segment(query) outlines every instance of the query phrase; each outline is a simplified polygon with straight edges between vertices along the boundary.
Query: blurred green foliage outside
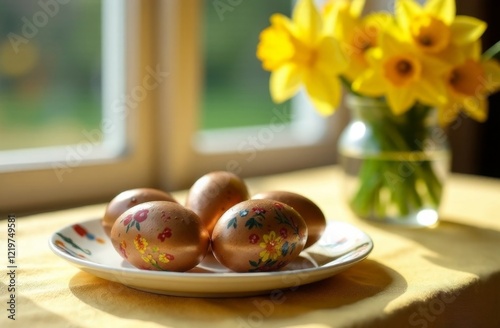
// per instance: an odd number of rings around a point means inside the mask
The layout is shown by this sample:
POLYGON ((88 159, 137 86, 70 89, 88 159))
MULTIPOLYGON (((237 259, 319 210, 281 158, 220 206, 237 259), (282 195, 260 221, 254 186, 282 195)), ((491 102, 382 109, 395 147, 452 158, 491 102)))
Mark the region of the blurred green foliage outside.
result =
MULTIPOLYGON (((102 118, 101 98, 102 0, 73 1, 41 0, 2 1, 0 5, 0 151, 5 150, 74 144, 83 141, 82 130, 99 129, 102 118)), ((204 7, 202 38, 204 52, 205 84, 199 125, 201 129, 207 129, 268 124, 272 116, 272 109, 277 107, 270 99, 268 86, 269 74, 262 69, 255 55, 259 34, 269 23, 269 18, 272 13, 280 12, 288 15, 291 7, 291 1, 207 0, 204 7)), ((289 105, 285 104, 278 107, 289 116, 289 105)))
POLYGON ((0 5, 0 150, 49 146, 76 143, 82 140, 81 130, 99 127, 101 119, 101 4, 100 0, 73 1, 63 4, 56 1, 2 1, 0 5))

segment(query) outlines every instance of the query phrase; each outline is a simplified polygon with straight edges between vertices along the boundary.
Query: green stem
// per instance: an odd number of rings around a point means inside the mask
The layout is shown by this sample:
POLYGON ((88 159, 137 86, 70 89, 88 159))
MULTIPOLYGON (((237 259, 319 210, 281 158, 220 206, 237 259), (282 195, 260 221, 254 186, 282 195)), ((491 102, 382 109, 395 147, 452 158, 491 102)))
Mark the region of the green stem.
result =
POLYGON ((433 159, 425 157, 429 155, 426 149, 420 149, 427 137, 428 130, 427 121, 431 108, 417 105, 406 113, 400 116, 395 116, 386 108, 363 108, 356 113, 363 114, 361 118, 370 129, 370 136, 367 141, 367 145, 371 145, 372 154, 364 158, 358 174, 358 185, 350 201, 350 206, 357 215, 367 218, 372 217, 384 218, 389 217, 404 217, 421 208, 428 207, 437 207, 441 199, 442 183, 437 176, 432 163, 433 159), (394 156, 398 153, 402 154, 399 158, 394 156), (374 112, 361 112, 364 110, 371 110, 374 112))
POLYGON ((488 60, 493 59, 500 60, 500 41, 498 41, 492 46, 483 53, 482 57, 484 60, 488 60))

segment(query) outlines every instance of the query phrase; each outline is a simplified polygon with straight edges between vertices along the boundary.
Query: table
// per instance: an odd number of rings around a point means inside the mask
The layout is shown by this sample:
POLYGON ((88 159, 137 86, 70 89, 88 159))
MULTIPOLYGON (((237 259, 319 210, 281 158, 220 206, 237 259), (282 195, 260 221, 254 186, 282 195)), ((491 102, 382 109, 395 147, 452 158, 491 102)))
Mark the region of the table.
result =
MULTIPOLYGON (((371 224, 358 220, 347 209, 342 198, 341 174, 338 167, 330 166, 246 180, 252 193, 275 189, 294 191, 307 196, 318 204, 330 220, 344 221, 355 225, 372 236, 375 246, 368 258, 343 272, 325 280, 284 292, 278 303, 267 295, 237 298, 192 298, 157 295, 131 289, 120 284, 101 279, 79 270, 55 255, 48 248, 48 237, 61 227, 101 216, 106 204, 99 204, 73 209, 16 218, 16 274, 14 283, 16 300, 14 321, 9 319, 9 271, 7 267, 7 252, 3 251, 0 285, 2 289, 0 327, 245 327, 305 327, 309 328, 338 327, 500 327, 500 180, 473 176, 452 174, 446 184, 441 221, 438 227, 433 229, 410 229, 371 224)), ((0 227, 2 249, 6 250, 7 220, 1 220, 0 227)), ((186 196, 186 190, 172 193, 180 200, 186 196)))

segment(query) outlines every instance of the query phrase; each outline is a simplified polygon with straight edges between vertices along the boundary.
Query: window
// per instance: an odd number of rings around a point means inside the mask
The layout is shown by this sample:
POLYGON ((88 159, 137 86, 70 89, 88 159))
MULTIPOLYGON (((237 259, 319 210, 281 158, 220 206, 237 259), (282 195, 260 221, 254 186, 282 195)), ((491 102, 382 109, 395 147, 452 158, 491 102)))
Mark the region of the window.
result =
POLYGON ((204 56, 204 84, 201 105, 200 123, 196 141, 196 149, 200 152, 214 153, 219 152, 253 152, 267 146, 271 148, 285 147, 290 145, 315 143, 325 132, 325 121, 317 115, 304 96, 281 105, 272 104, 269 92, 269 73, 264 71, 255 54, 260 32, 269 25, 269 17, 277 12, 290 16, 292 3, 287 1, 280 2, 256 2, 240 3, 236 6, 229 7, 229 2, 224 6, 219 2, 205 5, 203 19, 203 34, 202 45, 204 56))
MULTIPOLYGON (((270 98, 268 88, 268 73, 263 70, 255 55, 259 32, 269 25, 269 18, 274 12, 291 13, 291 1, 285 1, 272 2, 266 1, 252 1, 230 6, 228 2, 205 2, 202 15, 201 44, 203 55, 204 83, 200 108, 201 112, 199 126, 200 130, 211 130, 268 124, 272 108, 275 107, 270 98)), ((289 104, 283 111, 283 119, 287 124, 290 120, 289 104)))
POLYGON ((255 55, 259 32, 269 24, 270 13, 289 5, 264 4, 260 2, 228 1, 198 2, 198 6, 179 1, 161 3, 160 14, 164 19, 159 30, 169 32, 158 35, 158 41, 161 65, 168 68, 170 74, 159 99, 162 108, 168 108, 174 112, 158 117, 169 128, 161 129, 165 132, 160 139, 165 151, 160 152, 159 166, 165 171, 160 181, 173 186, 189 186, 196 177, 213 170, 230 170, 244 177, 333 163, 335 159, 335 142, 344 113, 325 119, 318 116, 303 97, 283 105, 271 104, 268 93, 268 76, 260 67, 255 55), (227 47, 241 48, 232 57, 243 57, 243 63, 226 62, 220 57, 219 48, 223 49, 227 47), (254 112, 259 112, 258 120, 247 126, 245 117, 252 116, 254 112), (218 70, 230 65, 244 68, 216 74, 218 70), (220 63, 205 63, 204 55, 217 57, 220 63), (249 28, 237 24, 247 24, 247 15, 256 26, 249 28), (232 75, 232 82, 221 81, 224 75, 232 75), (241 31, 242 35, 230 36, 228 31, 241 31), (241 107, 243 112, 235 110, 233 116, 231 108, 235 106, 241 107), (237 126, 227 127, 231 122, 235 122, 242 117, 237 126), (246 41, 245 47, 240 43, 238 37, 246 41), (218 43, 208 45, 211 40, 218 43), (200 114, 200 108, 206 110, 200 114))
MULTIPOLYGON (((33 45, 38 44, 50 55, 54 44, 69 51, 77 51, 68 43, 84 29, 68 13, 82 14, 79 6, 94 6, 87 19, 92 25, 92 49, 84 49, 92 58, 94 70, 90 79, 88 70, 82 69, 85 77, 75 81, 84 85, 72 93, 62 91, 72 83, 63 82, 54 99, 61 102, 73 97, 70 107, 58 104, 56 109, 66 115, 80 105, 84 118, 72 137, 56 138, 50 143, 31 143, 0 150, 0 208, 9 211, 38 211, 48 208, 105 202, 122 190, 137 187, 155 187, 170 191, 188 187, 201 175, 214 170, 229 170, 246 177, 333 163, 336 155, 335 142, 345 115, 342 111, 326 119, 318 116, 303 95, 283 105, 271 104, 268 93, 268 73, 262 71, 255 55, 258 33, 267 26, 271 11, 280 11, 286 4, 220 0, 228 6, 223 20, 213 1, 134 1, 95 0, 72 2, 65 0, 40 0, 24 6, 24 11, 11 16, 13 22, 2 35, 19 32, 25 16, 29 18, 42 10, 47 16, 46 28, 30 41, 33 45), (204 58, 214 58, 225 47, 241 47, 235 65, 244 69, 224 73, 232 76, 233 80, 213 80, 225 64, 206 62, 204 58), (239 29, 230 25, 241 21, 247 24, 260 23, 226 41, 213 32, 239 29), (65 23, 74 25, 65 27, 69 42, 58 39, 48 26, 65 23), (230 118, 222 107, 231 108, 240 104, 242 111, 230 118), (41 5, 58 6, 58 12, 52 17, 41 5), (254 19, 242 21, 248 11, 252 13, 254 19), (206 37, 207 43, 217 39, 220 45, 204 43, 206 37), (90 94, 92 101, 81 100, 90 94), (233 43, 241 38, 246 42, 233 43)), ((75 65, 83 65, 78 57, 67 58, 75 65)), ((64 74, 74 73, 71 68, 60 68, 64 74)), ((43 104, 32 105, 32 110, 40 110, 43 104)), ((5 93, 2 76, 0 93, 5 93)), ((60 81, 70 81, 67 74, 60 81)), ((22 92, 23 97, 30 93, 22 92)))
POLYGON ((137 62, 144 59, 133 50, 140 47, 138 7, 135 3, 110 0, 69 1, 65 0, 41 0, 37 1, 10 2, 2 4, 0 68, 0 171, 0 209, 8 211, 25 211, 99 201, 119 190, 150 181, 150 170, 139 169, 149 164, 150 146, 141 123, 147 119, 148 111, 138 111, 139 107, 148 107, 150 102, 138 76, 143 73, 137 62))
POLYGON ((55 1, 39 1, 24 6, 14 2, 6 4, 6 10, 2 11, 3 30, 8 31, 0 49, 0 68, 2 72, 2 87, 0 91, 1 106, 0 137, 1 165, 6 170, 23 168, 30 164, 51 164, 53 168, 63 167, 62 161, 68 156, 78 162, 83 159, 112 157, 123 149, 123 124, 117 119, 116 111, 110 111, 109 98, 117 97, 124 89, 122 76, 123 68, 123 56, 118 49, 124 49, 117 31, 119 27, 111 15, 102 28, 100 18, 110 5, 109 0, 104 7, 99 0, 66 4, 55 1), (105 130, 101 127, 107 121, 113 121, 112 128, 105 130), (107 45, 101 50, 101 44, 107 45))
POLYGON ((57 15, 62 5, 55 1, 51 4, 43 2, 27 5, 16 2, 3 3, 0 20, 4 37, 0 47, 0 61, 1 83, 0 96, 1 102, 0 111, 2 119, 0 123, 0 151, 8 150, 57 146, 68 143, 76 143, 80 137, 79 130, 95 128, 101 120, 100 105, 101 92, 99 87, 101 64, 99 60, 101 47, 100 32, 101 28, 100 21, 90 25, 92 17, 100 16, 100 5, 95 0, 67 7, 65 15, 57 15), (77 31, 77 36, 69 31, 73 30, 77 31))

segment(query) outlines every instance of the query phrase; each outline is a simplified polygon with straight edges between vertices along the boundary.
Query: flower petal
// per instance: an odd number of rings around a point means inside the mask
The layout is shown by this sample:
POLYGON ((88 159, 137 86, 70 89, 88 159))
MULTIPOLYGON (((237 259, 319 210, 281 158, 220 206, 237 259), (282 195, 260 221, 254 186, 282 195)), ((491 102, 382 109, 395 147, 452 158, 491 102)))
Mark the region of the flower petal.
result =
POLYGON ((351 15, 355 17, 360 17, 364 8, 366 0, 351 0, 350 11, 351 15))
POLYGON ((288 61, 293 57, 295 49, 291 39, 291 33, 292 25, 288 18, 280 14, 274 14, 271 18, 271 26, 267 27, 260 33, 259 38, 256 55, 259 60, 261 60, 263 69, 270 71, 275 69, 288 61))
POLYGON ((317 111, 322 115, 326 116, 332 114, 338 106, 340 102, 342 88, 339 80, 336 75, 328 74, 327 74, 318 70, 307 73, 304 78, 304 82, 307 93, 317 111))
POLYGON ((352 87, 355 92, 368 96, 373 97, 380 97, 385 93, 386 89, 386 85, 378 74, 377 76, 374 71, 368 71, 353 81, 352 87))
POLYGON ((418 99, 428 105, 437 106, 441 106, 447 102, 447 91, 445 81, 444 79, 451 67, 449 64, 428 56, 421 57, 424 67, 423 78, 416 85, 416 91, 418 94, 418 99))
POLYGON ((337 75, 343 72, 347 69, 348 65, 348 61, 343 52, 338 41, 331 37, 324 37, 319 44, 316 51, 317 55, 315 65, 315 69, 323 72, 326 74, 332 74, 337 75))
POLYGON ((275 70, 271 73, 270 82, 270 91, 273 101, 277 103, 281 103, 289 99, 294 96, 297 92, 300 86, 301 82, 300 71, 298 67, 292 63, 288 63, 275 70))
POLYGON ((473 17, 465 16, 456 16, 455 20, 451 26, 452 38, 452 42, 459 44, 464 44, 474 42, 478 40, 482 35, 488 26, 485 22, 473 17))
POLYGON ((325 6, 322 14, 324 27, 324 30, 331 35, 336 36, 336 32, 339 28, 339 18, 346 16, 350 16, 346 12, 346 6, 342 5, 341 1, 328 1, 325 6))
POLYGON ((500 62, 493 60, 488 60, 484 62, 483 61, 482 66, 485 73, 485 78, 483 82, 485 90, 487 94, 491 94, 500 90, 500 62))
POLYGON ((343 10, 341 8, 335 12, 336 14, 335 19, 325 19, 325 29, 328 31, 333 31, 333 36, 340 40, 345 40, 348 36, 355 28, 358 21, 357 19, 349 14, 347 10, 343 10))
POLYGON ((475 120, 479 122, 485 122, 488 117, 488 100, 484 97, 475 97, 472 99, 466 99, 464 102, 464 112, 468 115, 475 120))
POLYGON ((408 30, 414 17, 419 15, 423 12, 423 8, 417 3, 413 0, 397 0, 395 4, 395 16, 398 23, 404 30, 408 30))
POLYGON ((412 52, 411 44, 407 43, 401 38, 403 34, 398 33, 398 29, 396 27, 389 32, 381 34, 379 38, 379 44, 380 48, 384 49, 383 57, 387 58, 392 54, 399 54, 405 52, 412 52))
POLYGON ((456 7, 455 0, 428 0, 425 5, 425 11, 434 15, 439 18, 444 22, 449 25, 453 22, 456 14, 456 7))
POLYGON ((482 97, 468 97, 463 101, 464 107, 464 112, 469 116, 475 120, 479 122, 485 122, 488 116, 488 103, 486 99, 482 97))
POLYGON ((435 81, 421 80, 415 87, 415 91, 417 95, 418 100, 427 105, 432 106, 438 106, 442 105, 446 102, 446 98, 447 92, 443 81, 435 81))
POLYGON ((440 60, 444 63, 452 65, 457 65, 463 62, 468 57, 472 57, 467 54, 472 52, 472 46, 467 47, 463 46, 459 46, 455 44, 449 44, 449 46, 438 54, 437 53, 436 58, 440 60))
POLYGON ((458 116, 460 112, 459 106, 456 104, 452 102, 451 102, 446 105, 441 107, 438 107, 438 120, 440 125, 444 127, 448 125, 455 120, 458 116))
POLYGON ((392 111, 395 115, 399 115, 409 110, 411 106, 415 103, 414 89, 410 88, 396 88, 389 86, 387 94, 387 99, 390 107, 392 111))
POLYGON ((322 20, 320 15, 313 1, 314 0, 299 0, 294 9, 292 15, 292 19, 296 26, 299 34, 296 37, 310 44, 314 44, 321 31, 322 27, 322 20))
MULTIPOLYGON (((393 18, 389 13, 381 12, 379 13, 372 13, 368 14, 364 17, 364 21, 366 25, 370 26, 372 28, 377 30, 376 32, 377 34, 381 33, 388 27, 390 23, 393 23, 393 18)), ((374 33, 374 31, 370 30, 369 31, 370 33, 374 33)))
POLYGON ((280 27, 287 31, 291 34, 293 34, 296 29, 296 28, 293 22, 286 16, 282 14, 278 13, 274 14, 270 17, 270 19, 271 25, 275 25, 280 27))

